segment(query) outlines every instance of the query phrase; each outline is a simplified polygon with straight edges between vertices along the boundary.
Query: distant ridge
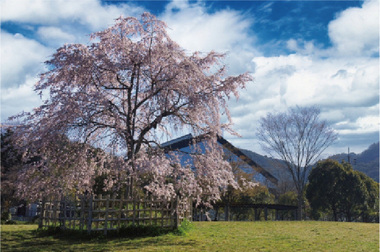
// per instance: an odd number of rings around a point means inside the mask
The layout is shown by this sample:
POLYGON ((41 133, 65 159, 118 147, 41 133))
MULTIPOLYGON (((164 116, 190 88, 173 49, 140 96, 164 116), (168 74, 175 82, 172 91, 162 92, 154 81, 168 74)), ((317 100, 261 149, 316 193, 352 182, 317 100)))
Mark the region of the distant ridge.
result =
POLYGON ((284 162, 281 160, 266 156, 264 156, 252 151, 244 149, 240 150, 247 156, 269 172, 278 179, 281 180, 286 178, 287 180, 291 179, 290 175, 284 170, 283 165, 280 165, 284 162))
POLYGON ((372 178, 377 182, 379 182, 379 142, 374 143, 361 153, 360 154, 350 153, 343 153, 334 155, 329 157, 330 158, 336 160, 340 162, 343 161, 348 162, 348 155, 350 159, 350 162, 355 170, 361 171, 367 175, 372 178))
MULTIPOLYGON (((373 179, 377 182, 379 182, 379 142, 371 144, 366 150, 359 154, 350 153, 350 162, 355 170, 361 171, 373 179)), ((272 174, 280 180, 281 175, 284 177, 283 170, 279 169, 278 168, 280 160, 265 156, 259 154, 249 150, 241 149, 242 152, 272 174)), ((331 155, 329 158, 336 160, 340 162, 343 161, 348 162, 348 154, 346 153, 331 155)))

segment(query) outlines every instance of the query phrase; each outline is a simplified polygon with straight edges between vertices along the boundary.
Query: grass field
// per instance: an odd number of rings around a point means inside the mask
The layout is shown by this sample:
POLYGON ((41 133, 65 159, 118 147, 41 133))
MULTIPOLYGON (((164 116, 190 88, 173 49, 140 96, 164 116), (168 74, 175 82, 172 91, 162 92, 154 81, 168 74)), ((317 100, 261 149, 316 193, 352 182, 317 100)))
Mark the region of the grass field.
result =
POLYGON ((37 225, 3 225, 1 233, 1 251, 379 251, 379 224, 328 222, 195 222, 193 228, 185 235, 168 234, 155 237, 146 237, 130 239, 126 238, 94 238, 90 240, 73 237, 60 238, 56 236, 42 236, 35 233, 37 225))

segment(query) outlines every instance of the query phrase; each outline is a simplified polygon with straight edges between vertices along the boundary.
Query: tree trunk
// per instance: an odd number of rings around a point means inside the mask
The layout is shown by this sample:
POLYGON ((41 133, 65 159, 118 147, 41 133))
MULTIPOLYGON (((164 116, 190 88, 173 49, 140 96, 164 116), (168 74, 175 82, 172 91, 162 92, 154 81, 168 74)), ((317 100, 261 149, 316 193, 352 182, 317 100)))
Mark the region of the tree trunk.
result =
POLYGON ((225 221, 229 221, 229 204, 228 202, 225 206, 225 221))
POLYGON ((337 221, 338 221, 337 212, 335 208, 333 208, 333 212, 334 220, 337 221))
POLYGON ((346 212, 347 222, 351 222, 352 220, 351 215, 351 211, 348 211, 346 212))
POLYGON ((302 212, 303 208, 303 200, 302 193, 299 193, 298 198, 298 202, 297 217, 296 219, 298 220, 302 220, 303 210, 302 212))

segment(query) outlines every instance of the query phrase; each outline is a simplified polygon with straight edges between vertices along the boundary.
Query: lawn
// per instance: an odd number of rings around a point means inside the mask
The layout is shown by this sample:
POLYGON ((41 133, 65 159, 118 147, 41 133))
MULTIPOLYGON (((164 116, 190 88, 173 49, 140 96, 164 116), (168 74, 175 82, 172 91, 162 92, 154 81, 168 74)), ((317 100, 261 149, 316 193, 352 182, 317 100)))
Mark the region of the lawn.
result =
POLYGON ((126 238, 116 238, 108 239, 94 238, 90 240, 73 237, 67 238, 59 238, 51 236, 42 236, 35 233, 36 225, 3 225, 1 233, 1 251, 131 251, 379 251, 379 225, 363 223, 321 222, 269 222, 194 222, 194 228, 185 235, 168 234, 155 237, 147 237, 130 239, 126 238))

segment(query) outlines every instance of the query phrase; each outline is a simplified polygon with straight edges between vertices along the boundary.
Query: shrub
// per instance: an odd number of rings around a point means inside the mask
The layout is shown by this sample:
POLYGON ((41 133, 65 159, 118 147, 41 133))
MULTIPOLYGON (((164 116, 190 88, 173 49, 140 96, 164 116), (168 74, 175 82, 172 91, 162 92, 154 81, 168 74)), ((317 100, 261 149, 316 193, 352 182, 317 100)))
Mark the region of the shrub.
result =
POLYGON ((1 214, 1 221, 6 221, 11 220, 11 214, 7 211, 2 213, 1 214))
POLYGON ((175 233, 179 235, 185 235, 194 227, 193 223, 188 220, 189 219, 184 219, 181 224, 178 228, 175 233))

